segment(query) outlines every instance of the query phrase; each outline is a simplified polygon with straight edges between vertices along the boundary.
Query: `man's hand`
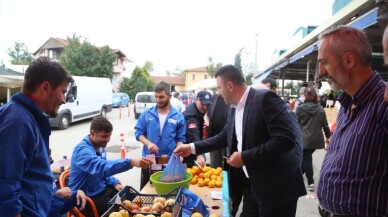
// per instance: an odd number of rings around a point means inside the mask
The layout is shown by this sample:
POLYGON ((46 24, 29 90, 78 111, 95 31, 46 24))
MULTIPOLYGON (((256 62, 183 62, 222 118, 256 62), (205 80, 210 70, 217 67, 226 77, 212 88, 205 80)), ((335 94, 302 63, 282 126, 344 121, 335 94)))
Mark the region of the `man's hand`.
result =
POLYGON ((148 159, 143 157, 144 158, 132 158, 131 161, 131 167, 136 166, 136 167, 140 167, 145 169, 150 167, 153 163, 154 162, 148 159))
POLYGON ((205 158, 201 155, 198 155, 196 160, 198 164, 202 167, 206 166, 205 158))
POLYGON ((229 157, 231 158, 227 159, 227 163, 231 166, 235 167, 236 168, 241 168, 244 164, 244 163, 241 156, 241 152, 235 152, 229 157))
POLYGON ((119 184, 115 185, 114 189, 115 187, 115 190, 119 191, 123 189, 123 185, 121 183, 117 183, 119 184))
POLYGON ((56 194, 57 196, 67 200, 70 198, 72 193, 70 188, 68 187, 63 187, 65 188, 58 189, 56 192, 56 194))
POLYGON ((177 146, 177 147, 174 151, 175 154, 179 156, 186 157, 190 155, 191 153, 191 148, 189 144, 184 144, 177 146))
POLYGON ((154 154, 158 153, 159 149, 154 143, 151 142, 147 144, 147 147, 150 152, 150 153, 154 154))
POLYGON ((81 190, 78 190, 77 193, 76 197, 77 201, 77 206, 78 206, 80 211, 81 211, 85 208, 86 202, 86 197, 85 193, 81 190))

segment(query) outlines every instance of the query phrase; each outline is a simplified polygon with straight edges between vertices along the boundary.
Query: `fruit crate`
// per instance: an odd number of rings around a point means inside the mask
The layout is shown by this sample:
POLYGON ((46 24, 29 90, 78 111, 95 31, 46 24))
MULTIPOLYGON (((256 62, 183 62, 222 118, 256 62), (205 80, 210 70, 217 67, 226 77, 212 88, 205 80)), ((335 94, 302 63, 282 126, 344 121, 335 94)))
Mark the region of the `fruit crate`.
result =
MULTIPOLYGON (((162 215, 163 211, 167 211, 171 213, 174 211, 172 209, 179 210, 179 206, 176 202, 177 195, 181 189, 179 187, 172 190, 166 194, 144 194, 140 193, 130 186, 125 186, 122 190, 115 195, 109 202, 108 204, 111 206, 106 213, 110 210, 109 214, 114 211, 120 209, 124 209, 128 211, 130 215, 141 214, 145 215, 152 214, 157 217, 162 215), (127 208, 121 204, 124 200, 128 200, 136 204, 140 207, 148 206, 152 207, 154 199, 158 197, 163 197, 167 200, 170 199, 174 199, 174 205, 166 206, 162 211, 158 212, 149 212, 139 211, 135 212, 127 208), (175 204, 177 204, 176 206, 175 208, 175 204), (119 197, 119 199, 116 198, 119 197)), ((181 216, 178 214, 176 214, 172 216, 181 216)), ((178 213, 179 211, 175 211, 178 213)))

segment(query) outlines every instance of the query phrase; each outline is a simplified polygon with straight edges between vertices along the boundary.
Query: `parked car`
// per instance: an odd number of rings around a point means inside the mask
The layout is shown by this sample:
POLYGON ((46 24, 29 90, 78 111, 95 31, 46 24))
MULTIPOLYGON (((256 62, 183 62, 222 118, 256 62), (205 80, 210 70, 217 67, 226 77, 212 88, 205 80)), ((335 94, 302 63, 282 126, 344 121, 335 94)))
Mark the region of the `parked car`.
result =
POLYGON ((135 97, 134 102, 134 109, 135 119, 139 119, 138 118, 143 111, 157 104, 155 99, 154 92, 138 92, 135 97))
POLYGON ((119 92, 117 93, 112 93, 112 105, 113 107, 128 106, 128 105, 130 101, 130 97, 125 93, 119 92))
POLYGON ((185 104, 187 104, 187 100, 190 95, 190 91, 181 91, 180 93, 183 104, 187 105, 185 104))

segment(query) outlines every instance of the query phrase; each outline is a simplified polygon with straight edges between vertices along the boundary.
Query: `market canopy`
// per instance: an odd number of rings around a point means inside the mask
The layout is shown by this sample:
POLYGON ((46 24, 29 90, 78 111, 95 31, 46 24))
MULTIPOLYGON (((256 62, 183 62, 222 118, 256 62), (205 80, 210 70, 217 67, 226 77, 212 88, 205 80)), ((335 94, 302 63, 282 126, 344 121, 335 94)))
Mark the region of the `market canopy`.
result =
POLYGON ((188 90, 199 90, 215 88, 217 87, 216 79, 212 78, 210 79, 206 79, 195 83, 189 87, 188 86, 188 90))
POLYGON ((12 88, 21 87, 22 87, 23 82, 24 78, 24 74, 16 71, 9 68, 6 68, 5 65, 1 65, 0 68, 0 87, 12 88))

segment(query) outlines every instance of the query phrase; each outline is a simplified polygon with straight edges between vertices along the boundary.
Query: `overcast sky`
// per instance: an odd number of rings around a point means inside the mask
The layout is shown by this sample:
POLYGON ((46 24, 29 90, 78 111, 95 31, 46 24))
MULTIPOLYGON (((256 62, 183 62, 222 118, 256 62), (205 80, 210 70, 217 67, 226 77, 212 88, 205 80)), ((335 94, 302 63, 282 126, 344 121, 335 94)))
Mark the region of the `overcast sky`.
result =
POLYGON ((244 48, 242 55, 243 66, 254 65, 255 61, 257 39, 257 63, 259 70, 270 64, 275 50, 292 46, 292 36, 298 27, 312 25, 320 25, 331 17, 333 0, 268 0, 264 1, 254 0, 197 0, 193 1, 179 0, 141 0, 137 1, 129 0, 68 0, 64 1, 52 0, 0 0, 0 62, 8 63, 9 58, 5 51, 14 45, 14 41, 24 42, 32 54, 51 37, 65 38, 74 34, 86 38, 93 44, 97 46, 107 45, 112 48, 119 49, 137 65, 142 66, 146 60, 152 61, 154 65, 154 74, 163 75, 167 70, 173 72, 177 67, 184 69, 206 66, 208 62, 208 57, 212 56, 215 62, 221 62, 225 64, 233 64, 235 55, 240 49, 244 48))

